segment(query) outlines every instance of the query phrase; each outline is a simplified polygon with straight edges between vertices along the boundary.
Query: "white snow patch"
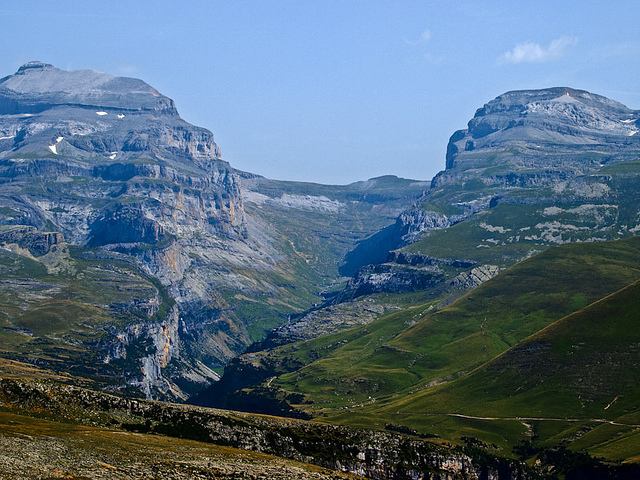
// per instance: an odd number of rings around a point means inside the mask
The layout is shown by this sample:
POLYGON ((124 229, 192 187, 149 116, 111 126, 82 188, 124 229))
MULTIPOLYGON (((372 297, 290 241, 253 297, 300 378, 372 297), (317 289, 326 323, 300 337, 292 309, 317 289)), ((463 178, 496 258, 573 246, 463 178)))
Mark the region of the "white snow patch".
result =
POLYGON ((60 136, 58 137, 57 137, 54 144, 49 146, 48 148, 55 154, 58 155, 57 149, 57 145, 65 138, 61 136, 60 136))
POLYGON ((0 137, 0 140, 15 138, 15 135, 11 136, 6 136, 0 137))
POLYGON ((621 120, 621 122, 626 124, 631 123, 635 121, 635 119, 628 119, 626 120, 621 120))
POLYGON ((125 116, 124 114, 120 114, 116 116, 118 117, 117 118, 121 119, 125 117, 125 116))
POLYGON ((638 134, 638 130, 634 130, 630 132, 629 132, 628 136, 634 136, 637 132, 638 134))
POLYGON ((101 116, 107 115, 108 113, 103 111, 99 111, 95 113, 98 115, 101 116))
POLYGON ((113 160, 114 158, 115 160, 116 154, 117 153, 112 153, 109 157, 109 159, 113 160))

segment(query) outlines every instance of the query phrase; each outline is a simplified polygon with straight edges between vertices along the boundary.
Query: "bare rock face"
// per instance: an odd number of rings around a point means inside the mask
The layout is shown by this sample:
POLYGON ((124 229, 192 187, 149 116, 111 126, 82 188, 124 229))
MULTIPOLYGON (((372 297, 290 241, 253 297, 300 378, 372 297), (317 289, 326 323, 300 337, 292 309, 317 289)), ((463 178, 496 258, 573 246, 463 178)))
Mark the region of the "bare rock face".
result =
POLYGON ((444 277, 437 268, 400 266, 389 263, 373 265, 362 268, 348 283, 344 290, 334 301, 341 302, 374 293, 397 293, 410 292, 432 288, 444 281, 444 277))
POLYGON ((33 256, 41 256, 46 254, 58 245, 64 243, 64 236, 57 232, 38 232, 34 227, 14 226, 0 227, 0 244, 15 244, 21 248, 27 249, 33 256))
POLYGON ((431 230, 435 230, 445 228, 450 226, 458 220, 457 216, 450 218, 445 215, 417 207, 405 210, 399 217, 396 223, 396 227, 399 231, 401 236, 402 244, 411 244, 425 232, 431 230))
MULTIPOLYGON (((135 324, 104 327, 114 339, 103 344, 106 362, 118 360, 118 351, 140 356, 137 361, 127 359, 133 371, 127 374, 132 385, 137 385, 147 397, 186 398, 184 391, 217 379, 217 374, 203 363, 218 367, 251 341, 243 322, 234 316, 216 290, 227 274, 220 270, 234 252, 245 251, 245 259, 272 270, 276 267, 260 259, 260 247, 272 240, 264 236, 260 242, 247 243, 247 224, 238 175, 222 158, 210 131, 189 124, 180 118, 173 101, 139 79, 122 78, 90 70, 64 71, 42 62, 30 62, 0 82, 0 226, 4 225, 0 238, 2 244, 14 244, 38 258, 65 240, 76 247, 102 248, 137 260, 142 274, 158 278, 170 297, 161 309, 151 309, 135 324), (135 349, 130 346, 136 342, 148 346, 135 349), (229 328, 223 335, 219 326, 229 328)), ((234 274, 237 286, 254 280, 234 274)))
POLYGON ((439 186, 459 182, 473 175, 489 185, 518 186, 522 187, 547 185, 598 169, 601 163, 625 161, 640 147, 640 138, 635 135, 640 129, 640 113, 605 97, 584 91, 564 87, 539 90, 513 91, 500 96, 478 109, 467 129, 455 132, 451 137, 447 148, 446 169, 435 177, 432 186, 439 186))
POLYGON ((467 272, 462 272, 451 280, 450 285, 454 288, 463 290, 472 289, 489 280, 499 273, 500 269, 494 265, 483 265, 478 267, 474 268, 467 272))

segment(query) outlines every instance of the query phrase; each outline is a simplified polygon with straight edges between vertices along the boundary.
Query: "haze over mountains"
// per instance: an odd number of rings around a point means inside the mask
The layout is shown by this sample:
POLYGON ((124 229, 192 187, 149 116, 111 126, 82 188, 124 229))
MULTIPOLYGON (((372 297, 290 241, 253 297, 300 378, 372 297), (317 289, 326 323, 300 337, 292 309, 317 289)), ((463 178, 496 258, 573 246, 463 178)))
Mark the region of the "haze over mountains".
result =
POLYGON ((224 160, 211 132, 182 121, 173 102, 142 81, 87 70, 67 72, 40 62, 30 62, 0 81, 0 339, 0 373, 7 375, 26 366, 61 381, 120 394, 305 418, 322 417, 330 422, 391 430, 415 436, 437 435, 456 443, 469 436, 491 445, 491 455, 513 458, 513 447, 540 438, 536 448, 571 444, 614 461, 636 458, 638 362, 635 339, 620 337, 635 322, 633 296, 640 278, 637 241, 632 238, 640 229, 640 112, 598 95, 565 87, 505 93, 480 108, 466 128, 451 135, 443 169, 431 182, 383 177, 341 186, 279 181, 236 170, 224 160), (579 436, 565 423, 553 431, 542 423, 573 413, 584 431, 579 436), (613 312, 603 329, 612 351, 596 346, 599 312, 608 308, 613 312), (619 428, 620 450, 606 445, 612 436, 592 422, 604 420, 619 428), (583 349, 609 367, 597 370, 578 353, 583 349), (542 383, 571 385, 560 393, 542 383), (576 351, 575 362, 559 355, 576 351), (519 417, 537 418, 524 426, 519 417), (550 375, 528 375, 532 368, 550 375), (474 405, 475 391, 484 403, 474 405), (589 378, 582 387, 574 379, 589 378))

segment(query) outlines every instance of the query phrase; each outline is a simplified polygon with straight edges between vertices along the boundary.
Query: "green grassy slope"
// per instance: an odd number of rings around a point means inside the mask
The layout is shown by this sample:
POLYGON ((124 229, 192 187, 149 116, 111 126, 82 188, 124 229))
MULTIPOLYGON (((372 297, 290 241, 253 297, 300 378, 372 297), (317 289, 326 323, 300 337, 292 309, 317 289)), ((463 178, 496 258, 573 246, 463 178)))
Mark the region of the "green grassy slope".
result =
POLYGON ((636 282, 579 311, 565 317, 525 339, 509 350, 471 373, 451 383, 407 395, 379 409, 369 408, 367 414, 394 423, 406 424, 420 431, 426 430, 452 436, 471 435, 509 447, 526 440, 533 441, 534 448, 550 447, 559 444, 569 444, 574 450, 585 450, 594 455, 617 461, 640 459, 640 311, 640 282, 636 282))
POLYGON ((355 403, 375 401, 379 404, 408 394, 412 391, 458 378, 499 355, 522 340, 570 313, 574 312, 640 278, 640 237, 614 242, 570 244, 550 249, 511 268, 447 307, 433 313, 429 308, 432 303, 416 303, 414 307, 385 316, 370 324, 349 332, 282 347, 280 351, 284 358, 291 358, 306 365, 271 382, 271 386, 277 386, 289 392, 302 393, 311 404, 303 407, 322 410, 350 407, 355 403))
POLYGON ((544 415, 556 418, 604 418, 612 420, 626 414, 629 422, 640 423, 640 412, 634 412, 640 398, 640 284, 636 282, 580 311, 565 317, 533 335, 466 377, 429 393, 419 394, 402 402, 403 407, 415 412, 421 397, 434 399, 422 404, 419 410, 435 412, 444 407, 447 412, 459 411, 476 416, 529 416, 544 415))

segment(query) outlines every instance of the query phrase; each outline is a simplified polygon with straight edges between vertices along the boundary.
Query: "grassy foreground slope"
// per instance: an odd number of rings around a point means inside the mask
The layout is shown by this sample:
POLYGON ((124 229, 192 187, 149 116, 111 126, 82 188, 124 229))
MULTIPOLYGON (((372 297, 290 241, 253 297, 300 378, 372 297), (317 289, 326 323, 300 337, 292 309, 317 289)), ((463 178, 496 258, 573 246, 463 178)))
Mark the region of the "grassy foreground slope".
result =
POLYGON ((338 480, 360 478, 310 465, 264 454, 180 438, 143 434, 111 429, 59 422, 0 411, 0 477, 28 479, 57 478, 81 479, 94 478, 106 479, 141 478, 168 479, 182 478, 213 479, 241 479, 264 478, 285 480, 296 479, 338 480))
POLYGON ((565 317, 525 339, 503 354, 467 375, 453 382, 405 396, 381 408, 366 408, 366 415, 392 423, 399 423, 421 431, 437 432, 442 435, 472 435, 507 448, 521 442, 528 444, 528 454, 534 454, 540 449, 561 444, 615 461, 637 462, 640 457, 640 282, 636 282, 579 311, 565 317))
POLYGON ((291 393, 304 394, 304 401, 298 406, 316 413, 329 413, 363 403, 374 402, 379 405, 410 394, 463 376, 559 319, 588 305, 640 279, 640 237, 612 242, 570 244, 550 249, 507 270, 447 307, 435 312, 430 303, 420 303, 411 308, 385 316, 370 324, 353 331, 291 345, 281 349, 284 358, 305 364, 305 366, 271 381, 270 385, 291 393))

